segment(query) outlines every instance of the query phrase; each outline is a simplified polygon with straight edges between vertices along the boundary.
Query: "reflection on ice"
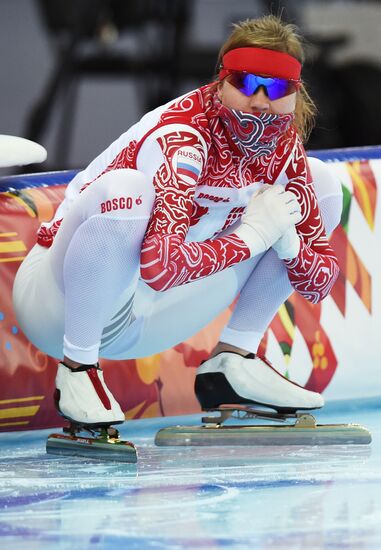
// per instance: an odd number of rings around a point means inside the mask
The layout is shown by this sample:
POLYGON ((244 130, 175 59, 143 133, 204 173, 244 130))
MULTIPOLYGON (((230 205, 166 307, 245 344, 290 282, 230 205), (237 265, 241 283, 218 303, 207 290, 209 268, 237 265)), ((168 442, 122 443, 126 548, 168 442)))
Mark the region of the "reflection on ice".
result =
MULTIPOLYGON (((381 410, 356 413, 355 420, 366 424, 374 434, 372 446, 330 447, 312 447, 158 448, 153 445, 154 432, 164 424, 169 426, 171 419, 129 423, 122 429, 122 436, 134 441, 139 449, 138 465, 109 463, 84 459, 47 456, 44 451, 45 438, 49 432, 3 435, 0 453, 0 538, 12 548, 45 549, 56 545, 60 548, 166 548, 246 548, 256 546, 268 549, 291 548, 373 548, 381 546, 381 474, 379 466, 381 453, 380 432, 381 410)), ((352 421, 350 417, 331 418, 327 415, 324 421, 352 421)))

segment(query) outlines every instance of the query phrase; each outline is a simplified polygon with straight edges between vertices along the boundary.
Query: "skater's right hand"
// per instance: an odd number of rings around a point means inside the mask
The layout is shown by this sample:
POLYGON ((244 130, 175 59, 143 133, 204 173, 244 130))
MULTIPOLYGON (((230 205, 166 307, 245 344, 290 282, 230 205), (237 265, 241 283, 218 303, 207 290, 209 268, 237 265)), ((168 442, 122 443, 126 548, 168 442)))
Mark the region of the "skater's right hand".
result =
POLYGON ((253 255, 266 251, 291 227, 298 223, 301 219, 301 208, 294 193, 285 190, 284 186, 279 185, 267 186, 262 187, 256 194, 252 196, 241 219, 241 224, 235 232, 247 245, 253 255))

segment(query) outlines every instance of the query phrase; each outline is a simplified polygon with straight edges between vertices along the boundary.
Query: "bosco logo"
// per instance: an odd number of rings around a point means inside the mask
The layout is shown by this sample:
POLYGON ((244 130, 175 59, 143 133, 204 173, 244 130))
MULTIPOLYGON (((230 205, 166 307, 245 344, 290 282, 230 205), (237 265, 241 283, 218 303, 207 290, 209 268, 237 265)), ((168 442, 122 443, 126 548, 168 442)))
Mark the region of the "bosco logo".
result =
POLYGON ((135 199, 129 196, 124 197, 116 197, 106 201, 102 202, 100 206, 101 208, 101 213, 104 213, 119 210, 131 210, 134 205, 139 206, 143 203, 141 196, 140 196, 135 199))

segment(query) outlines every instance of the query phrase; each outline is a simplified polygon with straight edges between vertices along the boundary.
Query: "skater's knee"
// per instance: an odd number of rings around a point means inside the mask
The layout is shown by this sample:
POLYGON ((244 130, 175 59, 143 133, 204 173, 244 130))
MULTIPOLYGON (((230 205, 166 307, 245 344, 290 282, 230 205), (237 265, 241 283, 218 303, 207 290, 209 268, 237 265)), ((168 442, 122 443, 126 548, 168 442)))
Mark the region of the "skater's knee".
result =
POLYGON ((328 165, 319 159, 311 157, 308 157, 308 162, 315 190, 318 201, 331 196, 337 196, 342 198, 342 188, 340 180, 329 167, 328 165))
POLYGON ((343 196, 341 183, 339 179, 328 166, 327 164, 320 160, 312 157, 308 157, 308 161, 315 191, 323 221, 327 234, 330 234, 337 226, 340 222, 343 204, 343 196))
POLYGON ((153 207, 155 196, 155 192, 153 184, 141 171, 130 169, 110 170, 103 174, 88 188, 92 197, 96 201, 95 208, 95 213, 107 216, 118 217, 149 217, 153 207))

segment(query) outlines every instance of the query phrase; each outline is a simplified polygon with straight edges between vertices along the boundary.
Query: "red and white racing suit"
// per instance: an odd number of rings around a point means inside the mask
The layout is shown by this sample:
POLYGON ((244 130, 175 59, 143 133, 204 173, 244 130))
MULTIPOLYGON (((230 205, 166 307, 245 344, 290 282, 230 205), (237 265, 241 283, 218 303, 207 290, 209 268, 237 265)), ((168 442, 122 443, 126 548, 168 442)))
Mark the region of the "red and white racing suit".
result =
POLYGON ((318 178, 311 177, 303 146, 293 125, 279 137, 274 153, 257 156, 243 153, 235 144, 216 107, 214 84, 202 87, 150 112, 113 143, 68 185, 64 199, 51 222, 40 227, 37 244, 24 262, 16 279, 14 296, 20 324, 32 341, 49 353, 61 358, 63 337, 65 354, 77 361, 89 363, 96 361, 99 355, 114 358, 125 358, 148 354, 167 348, 193 334, 227 306, 241 292, 231 321, 224 331, 223 340, 255 351, 265 328, 259 317, 269 321, 293 289, 315 304, 328 295, 338 275, 337 261, 327 239, 319 205, 323 204, 324 221, 330 232, 339 221, 341 210, 341 188, 321 163, 315 160, 313 172, 320 173, 318 178), (264 254, 253 253, 234 231, 250 198, 263 184, 282 184, 297 195, 302 209, 302 219, 296 228, 301 240, 300 254, 293 260, 280 261, 272 250, 264 254), (260 303, 248 303, 263 277, 257 282, 257 270, 267 272, 266 283, 268 291, 256 298, 260 303), (44 306, 41 293, 49 292, 50 306, 44 306), (268 273, 273 273, 277 292, 272 292, 268 273), (247 308, 257 317, 253 326, 247 308))

